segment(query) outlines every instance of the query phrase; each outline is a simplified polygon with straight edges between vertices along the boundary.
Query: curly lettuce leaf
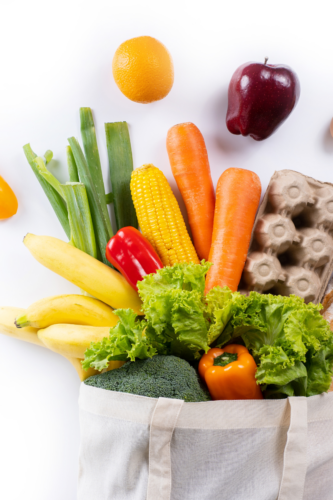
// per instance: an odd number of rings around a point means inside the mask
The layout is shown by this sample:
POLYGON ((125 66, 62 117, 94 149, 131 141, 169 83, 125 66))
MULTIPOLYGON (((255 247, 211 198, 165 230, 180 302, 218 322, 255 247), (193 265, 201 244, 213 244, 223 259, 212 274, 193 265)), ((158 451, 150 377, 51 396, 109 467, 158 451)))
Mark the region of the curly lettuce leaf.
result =
POLYGON ((111 360, 145 359, 158 354, 172 354, 192 361, 213 346, 222 346, 236 338, 240 338, 253 355, 258 366, 256 377, 265 392, 266 397, 308 396, 327 391, 331 382, 333 363, 333 335, 327 322, 320 314, 321 305, 305 304, 301 298, 294 296, 285 297, 253 292, 246 296, 226 288, 215 287, 204 297, 205 276, 211 264, 202 260, 202 264, 184 263, 164 268, 144 278, 138 285, 139 293, 143 303, 144 319, 140 318, 131 310, 117 310, 120 321, 101 342, 93 343, 85 353, 84 368, 93 367, 99 370, 106 368, 111 360))
POLYGON ((307 376, 307 371, 305 365, 297 358, 297 354, 293 353, 292 349, 284 349, 280 346, 272 346, 264 345, 259 352, 259 364, 256 375, 257 381, 261 384, 287 385, 292 381, 299 378, 307 376))
POLYGON ((260 318, 258 314, 260 310, 261 299, 259 294, 252 295, 248 297, 237 292, 232 293, 228 287, 221 288, 217 286, 206 295, 207 307, 207 313, 210 324, 208 335, 208 341, 211 346, 216 347, 222 346, 228 342, 233 338, 241 336, 246 333, 251 335, 257 331, 265 331, 265 324, 260 318))
POLYGON ((306 396, 312 396, 327 391, 332 381, 333 357, 333 340, 329 339, 317 352, 308 352, 306 364, 307 372, 307 385, 306 396))
POLYGON ((158 295, 164 291, 167 291, 172 289, 192 291, 196 291, 203 296, 205 285, 205 277, 212 264, 203 260, 202 260, 200 265, 191 263, 180 263, 160 269, 155 273, 146 276, 142 281, 138 283, 139 294, 143 302, 143 303, 153 295, 158 295))
POLYGON ((202 350, 207 352, 208 348, 207 338, 208 322, 205 317, 205 306, 204 299, 205 277, 211 265, 203 260, 200 265, 191 263, 180 263, 170 267, 165 267, 147 276, 138 284, 139 294, 143 303, 143 308, 149 328, 147 335, 156 342, 165 346, 168 353, 192 360, 202 350))
POLYGON ((248 297, 242 296, 238 293, 232 293, 227 289, 214 288, 207 296, 207 312, 210 325, 208 334, 209 342, 214 346, 223 345, 239 335, 256 360, 258 367, 256 377, 258 382, 266 388, 267 397, 285 397, 289 395, 311 395, 320 393, 328 389, 331 381, 333 360, 332 351, 333 336, 328 323, 320 314, 321 305, 307 304, 300 298, 292 295, 287 297, 260 294, 252 291, 248 297))
POLYGON ((209 348, 207 342, 208 322, 205 316, 204 289, 205 285, 205 276, 211 264, 202 260, 201 264, 186 263, 176 264, 172 267, 165 267, 145 277, 138 285, 140 295, 142 299, 145 318, 140 321, 132 310, 120 310, 115 311, 120 320, 116 326, 111 328, 109 337, 105 338, 100 342, 91 344, 90 348, 85 352, 84 368, 93 367, 99 370, 106 368, 110 360, 144 359, 157 354, 171 354, 181 357, 190 361, 199 356, 199 352, 207 352, 209 348))
POLYGON ((169 353, 188 359, 194 356, 200 349, 206 352, 209 348, 207 342, 208 323, 204 316, 204 305, 201 294, 197 292, 177 289, 170 289, 159 294, 153 295, 146 299, 144 306, 144 311, 146 316, 146 320, 150 326, 149 332, 149 336, 158 342, 167 344, 169 353))
POLYGON ((110 361, 144 359, 149 358, 157 354, 157 349, 151 344, 149 339, 145 335, 146 324, 145 320, 137 321, 137 316, 132 309, 119 309, 114 311, 119 318, 119 322, 115 326, 110 329, 109 337, 105 337, 99 342, 92 342, 90 346, 85 353, 85 358, 82 364, 84 369, 92 367, 100 371, 106 368, 110 361))

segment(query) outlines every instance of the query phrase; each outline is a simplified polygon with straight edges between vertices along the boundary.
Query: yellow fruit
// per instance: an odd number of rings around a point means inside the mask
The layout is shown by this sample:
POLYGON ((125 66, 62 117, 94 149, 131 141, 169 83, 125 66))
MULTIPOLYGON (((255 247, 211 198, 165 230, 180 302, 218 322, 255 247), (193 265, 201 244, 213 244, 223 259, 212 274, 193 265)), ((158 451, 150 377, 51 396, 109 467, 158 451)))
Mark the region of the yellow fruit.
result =
POLYGON ((112 65, 113 75, 117 85, 123 94, 132 101, 140 103, 150 103, 164 98, 170 91, 172 87, 174 79, 174 72, 172 59, 170 54, 164 45, 155 38, 147 36, 142 36, 125 41, 119 46, 114 56, 112 65))
POLYGON ((25 313, 25 309, 18 308, 14 307, 0 307, 0 333, 22 340, 39 345, 45 347, 41 340, 38 338, 36 329, 31 327, 17 328, 15 324, 15 318, 25 313))
MULTIPOLYGON (((98 374, 102 373, 92 368, 88 368, 87 370, 83 370, 81 362, 83 360, 64 356, 67 360, 68 359, 76 370, 78 374, 81 381, 85 380, 91 376, 98 374)), ((109 371, 116 369, 123 365, 126 362, 122 361, 111 361, 108 366, 109 367, 102 371, 104 372, 109 371)))
POLYGON ((16 214, 18 207, 18 202, 16 196, 10 187, 4 179, 0 175, 0 220, 6 219, 11 217, 16 214))
MULTIPOLYGON (((24 315, 27 310, 14 307, 0 307, 0 333, 28 342, 36 344, 45 348, 48 347, 38 338, 37 334, 38 330, 32 327, 17 328, 15 325, 15 317, 24 315)), ((64 356, 73 366, 77 372, 81 381, 83 381, 87 378, 100 372, 92 368, 85 370, 82 369, 81 359, 74 358, 69 356, 64 356)), ((111 361, 107 369, 102 371, 109 371, 118 368, 125 363, 121 361, 111 361)))
POLYGON ((24 239, 24 243, 36 260, 49 269, 58 274, 87 292, 93 296, 114 308, 131 308, 138 314, 142 314, 141 309, 141 302, 137 292, 133 289, 122 275, 84 252, 67 243, 54 237, 42 236, 38 236, 28 233, 24 239))
POLYGON ((72 358, 70 357, 64 356, 73 366, 75 369, 80 379, 80 381, 83 381, 91 376, 101 373, 92 368, 90 368, 87 370, 83 370, 81 362, 81 359, 72 358))
POLYGON ((40 329, 56 324, 70 324, 94 326, 113 326, 118 322, 118 318, 110 307, 104 303, 91 297, 72 294, 74 295, 63 295, 45 298, 38 301, 30 306, 25 312, 16 319, 16 326, 23 327, 29 326, 40 329))
POLYGON ((38 337, 49 349, 59 353, 67 357, 71 357, 83 359, 86 349, 89 348, 91 342, 99 342, 105 337, 109 337, 110 327, 96 327, 64 324, 59 325, 53 325, 45 329, 38 330, 38 337))

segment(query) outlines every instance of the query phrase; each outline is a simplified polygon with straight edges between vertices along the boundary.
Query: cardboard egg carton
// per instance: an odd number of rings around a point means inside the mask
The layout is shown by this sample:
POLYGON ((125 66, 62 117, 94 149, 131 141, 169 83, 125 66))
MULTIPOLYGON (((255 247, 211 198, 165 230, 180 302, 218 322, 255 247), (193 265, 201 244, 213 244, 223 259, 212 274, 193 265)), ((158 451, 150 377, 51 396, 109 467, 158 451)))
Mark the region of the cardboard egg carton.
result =
POLYGON ((282 170, 274 173, 271 179, 255 220, 250 247, 241 282, 239 289, 247 292, 252 290, 262 293, 268 293, 286 295, 294 294, 301 297, 307 302, 319 303, 322 299, 333 270, 333 184, 321 182, 294 171, 288 170, 282 170))

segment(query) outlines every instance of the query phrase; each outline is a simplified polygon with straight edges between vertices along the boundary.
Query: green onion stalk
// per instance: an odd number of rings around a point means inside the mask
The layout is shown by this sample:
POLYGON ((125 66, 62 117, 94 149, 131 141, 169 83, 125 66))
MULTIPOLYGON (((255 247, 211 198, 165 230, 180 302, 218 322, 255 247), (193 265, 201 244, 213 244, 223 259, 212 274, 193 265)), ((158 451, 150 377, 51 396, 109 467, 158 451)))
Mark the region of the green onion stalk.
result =
POLYGON ((76 247, 93 257, 97 259, 97 251, 95 235, 90 211, 86 189, 84 184, 71 182, 61 186, 67 204, 69 216, 69 221, 71 229, 71 243, 76 247))
MULTIPOLYGON (((64 200, 57 190, 49 183, 39 171, 37 164, 35 163, 36 155, 31 148, 30 144, 26 144, 23 148, 26 157, 36 177, 44 191, 56 215, 66 234, 69 240, 71 237, 71 231, 69 222, 67 206, 64 200)), ((48 152, 44 154, 49 158, 48 152)))
POLYGON ((98 149, 94 123, 91 108, 80 108, 81 132, 85 156, 77 140, 73 137, 68 139, 77 169, 80 182, 84 184, 86 188, 96 239, 98 256, 106 265, 111 266, 105 256, 105 251, 107 243, 113 235, 110 219, 107 206, 105 191, 99 154, 98 149))
POLYGON ((133 169, 133 163, 132 152, 127 122, 116 122, 114 123, 106 123, 105 126, 106 139, 109 163, 110 176, 112 188, 114 209, 117 228, 117 231, 123 227, 131 226, 138 229, 138 222, 130 190, 130 182, 133 169))
POLYGON ((77 182, 71 182, 64 185, 59 182, 45 166, 53 158, 53 154, 50 150, 45 153, 44 158, 36 156, 32 151, 29 145, 25 145, 24 150, 27 158, 36 176, 41 184, 51 203, 57 215, 60 214, 61 218, 58 216, 60 222, 65 224, 66 233, 72 245, 97 259, 97 248, 87 194, 84 184, 77 182))

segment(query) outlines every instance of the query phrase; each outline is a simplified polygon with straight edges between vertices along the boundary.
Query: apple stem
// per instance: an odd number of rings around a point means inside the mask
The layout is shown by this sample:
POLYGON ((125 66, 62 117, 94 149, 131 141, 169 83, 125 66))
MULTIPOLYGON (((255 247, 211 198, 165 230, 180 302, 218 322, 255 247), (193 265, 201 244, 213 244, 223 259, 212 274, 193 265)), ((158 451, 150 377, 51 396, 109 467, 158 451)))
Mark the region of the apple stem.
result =
POLYGON ((267 57, 265 57, 264 65, 265 64, 266 65, 269 58, 267 57))

